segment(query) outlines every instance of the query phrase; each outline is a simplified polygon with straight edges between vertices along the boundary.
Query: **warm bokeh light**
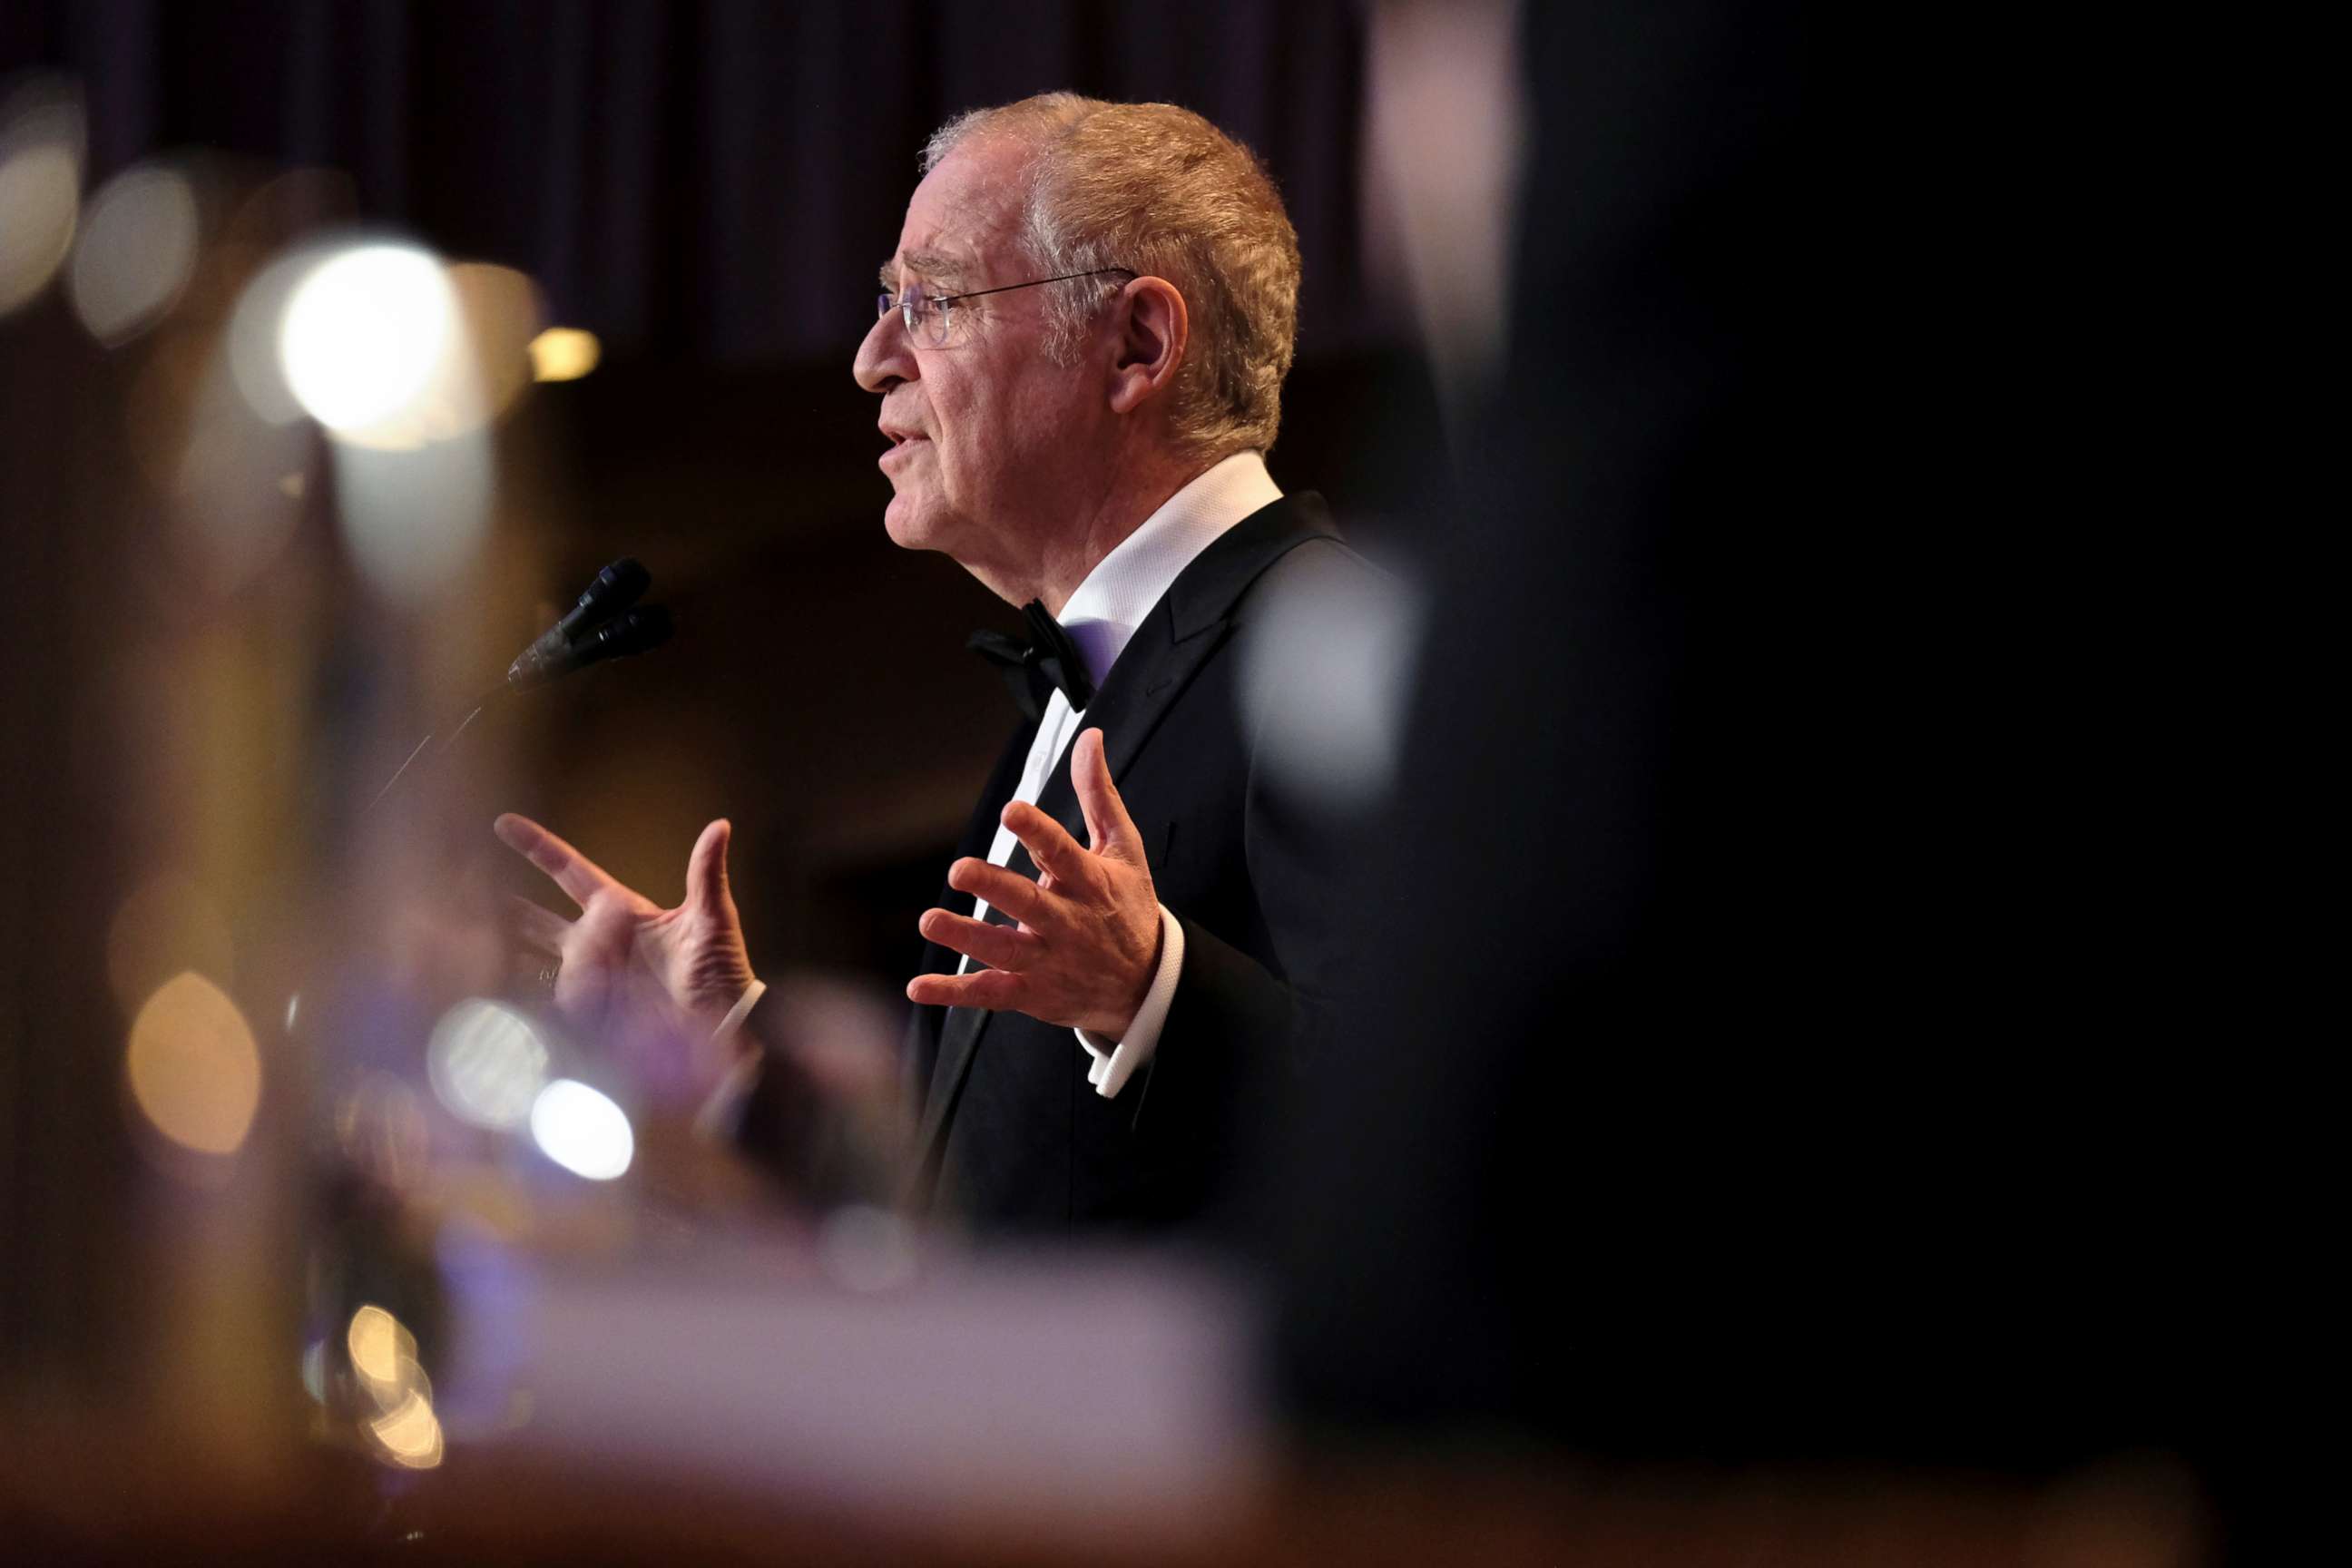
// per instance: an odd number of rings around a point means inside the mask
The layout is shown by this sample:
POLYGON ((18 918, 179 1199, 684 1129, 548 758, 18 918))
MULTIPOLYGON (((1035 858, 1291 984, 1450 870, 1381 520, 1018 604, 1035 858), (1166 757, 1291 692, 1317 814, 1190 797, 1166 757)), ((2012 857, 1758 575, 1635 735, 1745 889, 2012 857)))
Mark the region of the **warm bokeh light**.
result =
POLYGON ((381 1413, 364 1422, 368 1431, 393 1462, 413 1468, 429 1468, 440 1462, 444 1439, 434 1410, 432 1384, 417 1359, 415 1337, 390 1311, 370 1303, 356 1310, 345 1331, 345 1344, 354 1374, 381 1413))
POLYGON ((446 273, 463 324, 467 360, 444 394, 452 421, 467 429, 499 417, 514 405, 533 381, 537 359, 533 349, 544 321, 545 310, 539 288, 527 274, 507 267, 473 262, 450 265, 446 273))
MULTIPOLYGON (((526 279, 499 268, 450 270, 421 248, 373 242, 315 247, 265 268, 247 290, 229 326, 228 355, 236 384, 264 420, 306 410, 334 435, 335 512, 354 564, 372 588, 386 598, 415 605, 441 591, 472 563, 487 534, 496 473, 486 430, 497 386, 484 374, 472 323, 478 318, 505 347, 492 357, 508 360, 536 319, 535 293, 526 279)), ((279 461, 270 478, 282 494, 289 466, 279 461)))
POLYGON ((195 193, 185 175, 165 165, 142 164, 124 171, 101 188, 88 205, 68 277, 68 291, 77 314, 96 340, 110 346, 128 341, 153 323, 179 297, 195 268, 199 240, 199 211, 195 193))
POLYGON ((402 1389, 403 1366, 414 1361, 416 1348, 413 1336, 388 1310, 372 1304, 360 1306, 352 1318, 346 1331, 346 1345, 353 1370, 371 1390, 384 1397, 388 1405, 402 1389))
POLYGON ((412 1390, 389 1412, 367 1424, 369 1432, 392 1461, 410 1468, 428 1468, 439 1465, 444 1454, 444 1436, 430 1400, 423 1391, 412 1390))
POLYGON ((0 104, 0 318, 38 297, 68 256, 79 223, 85 126, 79 96, 58 79, 39 78, 22 85, 0 104))
POLYGON ((228 929, 217 908, 193 881, 166 874, 145 882, 123 902, 110 926, 107 945, 107 972, 111 989, 126 1014, 133 1014, 169 978, 191 971, 231 984, 235 974, 233 947, 228 929))
POLYGON ((203 1154, 227 1155, 241 1148, 259 1103, 262 1065, 251 1031, 232 1000, 210 981, 193 972, 181 973, 160 987, 140 1011, 131 1027, 126 1062, 129 1085, 137 1105, 154 1128, 174 1142, 203 1154))
POLYGON ((435 1094, 452 1114, 473 1125, 498 1130, 511 1129, 525 1121, 547 1079, 550 1052, 524 1016, 495 1003, 478 999, 461 1002, 446 1013, 436 1026, 427 1049, 427 1074, 435 1094))
POLYGON ((595 368, 601 357, 601 345, 595 335, 583 329, 551 328, 541 332, 530 342, 529 351, 535 379, 541 382, 559 382, 583 378, 595 368))
POLYGON ((612 1180, 627 1171, 634 1154, 634 1139, 626 1116, 614 1101, 590 1086, 570 1079, 556 1079, 541 1091, 530 1110, 530 1124, 535 1143, 551 1161, 589 1180, 612 1180))
POLYGON ((454 311, 451 291, 437 259, 421 249, 401 244, 358 244, 330 252, 295 286, 278 331, 278 348, 288 384, 301 405, 320 423, 337 432, 363 431, 384 425, 401 416, 425 387, 450 345, 454 311))

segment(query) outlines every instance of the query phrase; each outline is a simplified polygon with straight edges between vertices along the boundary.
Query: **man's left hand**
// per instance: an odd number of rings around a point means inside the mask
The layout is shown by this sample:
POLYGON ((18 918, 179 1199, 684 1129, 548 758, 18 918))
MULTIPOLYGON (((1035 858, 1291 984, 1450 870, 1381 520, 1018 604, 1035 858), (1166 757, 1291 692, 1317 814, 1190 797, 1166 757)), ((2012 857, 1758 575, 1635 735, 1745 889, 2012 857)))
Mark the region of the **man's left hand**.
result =
POLYGON ((1143 1002, 1158 968, 1161 938, 1160 914, 1141 838, 1111 781, 1099 728, 1082 731, 1071 750, 1071 774, 1090 843, 1083 847, 1054 819, 1027 802, 1008 803, 1001 819, 1028 851, 1042 874, 1036 881, 974 857, 958 860, 949 873, 950 887, 976 896, 1020 922, 1017 926, 996 925, 934 907, 918 923, 925 937, 989 967, 961 975, 921 975, 910 982, 906 994, 917 1004, 1018 1011, 1049 1023, 1084 1029, 1114 1041, 1122 1037, 1143 1002))

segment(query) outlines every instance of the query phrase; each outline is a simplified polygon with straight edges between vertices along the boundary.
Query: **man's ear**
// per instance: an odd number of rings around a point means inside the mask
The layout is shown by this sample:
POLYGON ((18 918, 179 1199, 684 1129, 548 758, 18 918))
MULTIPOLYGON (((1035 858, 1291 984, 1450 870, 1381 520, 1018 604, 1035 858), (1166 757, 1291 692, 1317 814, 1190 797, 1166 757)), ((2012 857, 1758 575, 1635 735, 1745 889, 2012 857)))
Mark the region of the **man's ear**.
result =
POLYGON ((1156 276, 1137 277, 1125 286, 1114 314, 1119 334, 1111 370, 1110 407, 1115 413, 1129 414, 1171 388, 1186 353, 1189 338, 1189 318, 1184 298, 1173 285, 1156 276))

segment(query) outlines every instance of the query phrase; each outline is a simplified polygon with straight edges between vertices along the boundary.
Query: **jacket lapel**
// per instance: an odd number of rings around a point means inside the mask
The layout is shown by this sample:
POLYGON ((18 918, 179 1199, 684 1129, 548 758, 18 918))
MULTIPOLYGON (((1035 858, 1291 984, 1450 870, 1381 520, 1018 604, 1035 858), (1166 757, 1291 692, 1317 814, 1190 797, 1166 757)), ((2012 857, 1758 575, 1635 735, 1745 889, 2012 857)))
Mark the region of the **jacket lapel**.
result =
MULTIPOLYGON (((1308 492, 1279 499, 1232 528, 1189 564, 1140 625, 1097 689, 1072 738, 1086 728, 1102 728, 1112 780, 1121 782, 1158 726, 1209 658, 1225 642, 1234 609, 1249 586, 1288 551, 1315 538, 1336 536, 1321 497, 1308 492)), ((926 1204, 935 1185, 954 1107, 992 1013, 955 1006, 943 1020, 936 1069, 931 1073, 917 1146, 919 1157, 914 1197, 926 1204)), ((1065 752, 1065 759, 1053 769, 1036 804, 1084 845, 1087 837, 1065 752)), ((981 807, 991 824, 1017 784, 1026 743, 1012 768, 1012 783, 992 790, 981 807)), ((1034 879, 1038 872, 1025 848, 1016 844, 1007 868, 1034 879)), ((991 908, 991 922, 1013 923, 991 908)))
MULTIPOLYGON (((923 1148, 940 1098, 943 1075, 936 1069, 948 1056, 949 1026, 962 1009, 950 1009, 937 1029, 924 1027, 926 1009, 917 1009, 910 1018, 901 1065, 902 1100, 923 1139, 914 1146, 923 1148)), ((985 857, 992 845, 999 809, 1017 789, 1036 728, 1034 716, 1015 730, 982 794, 953 858, 985 857)), ((936 942, 925 942, 919 973, 954 973, 961 956, 936 942)), ((962 896, 942 881, 933 903, 950 910, 962 896)))

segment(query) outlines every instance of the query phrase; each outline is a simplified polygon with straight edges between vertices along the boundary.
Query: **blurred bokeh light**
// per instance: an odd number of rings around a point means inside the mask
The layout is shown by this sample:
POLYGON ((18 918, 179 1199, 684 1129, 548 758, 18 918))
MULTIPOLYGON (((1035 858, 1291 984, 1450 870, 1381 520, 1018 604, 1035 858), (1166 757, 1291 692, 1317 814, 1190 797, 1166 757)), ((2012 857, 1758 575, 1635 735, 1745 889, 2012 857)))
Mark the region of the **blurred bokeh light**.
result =
POLYGON ((422 1390, 411 1390, 393 1410, 369 1423, 369 1430, 387 1457, 399 1465, 414 1468, 429 1468, 440 1464, 444 1450, 444 1436, 429 1398, 422 1390))
POLYGON ((591 1087, 572 1079, 556 1079, 541 1091, 530 1109, 530 1124, 534 1142, 550 1160, 583 1178, 599 1181, 614 1179, 627 1171, 634 1154, 634 1137, 626 1116, 612 1100, 591 1087))
POLYGON ((1281 605, 1246 652, 1242 694, 1247 722, 1261 738, 1268 765, 1286 785, 1303 796, 1350 810, 1370 806, 1386 794, 1401 755, 1420 614, 1414 591, 1395 578, 1367 577, 1299 595, 1281 605))
POLYGON ((549 1052, 526 1017, 488 1000, 467 1000, 448 1010, 436 1027, 426 1051, 428 1077, 436 1096, 452 1114, 473 1125, 496 1130, 518 1128, 528 1117, 547 1079, 549 1052))
POLYGON ((539 289, 529 276, 511 268, 466 261, 449 266, 446 274, 463 327, 462 353, 447 357, 441 396, 445 405, 440 416, 456 430, 472 429, 499 417, 516 404, 535 379, 554 379, 538 374, 538 345, 546 312, 539 289))
POLYGON ((584 330, 572 328, 550 328, 534 337, 528 347, 535 378, 542 382, 560 382, 583 378, 594 369, 601 357, 601 344, 595 335, 584 330))
POLYGON ((450 288, 437 260, 415 247, 372 242, 337 249, 320 259, 294 288, 278 330, 278 349, 288 383, 303 409, 338 434, 370 433, 397 422, 426 387, 451 342, 455 311, 450 288))
POLYGON ((473 563, 488 532, 495 467, 489 447, 480 431, 404 450, 386 450, 364 444, 340 443, 332 461, 338 516, 353 563, 369 586, 383 598, 412 606, 421 605, 449 585, 473 563))
POLYGON ((241 1148, 259 1104, 262 1064, 252 1033, 233 1001, 213 982, 191 971, 164 983, 140 1011, 131 1027, 126 1064, 129 1085, 137 1106, 155 1129, 175 1143, 202 1154, 228 1155, 241 1148))
POLYGON ((43 76, 23 82, 0 105, 0 316, 7 315, 38 296, 68 257, 77 229, 85 146, 85 121, 79 93, 63 79, 43 76))
POLYGON ((431 1383, 417 1357, 415 1337, 393 1314, 382 1308, 369 1303, 355 1310, 345 1331, 346 1347, 355 1377, 378 1411, 363 1423, 386 1458, 406 1468, 428 1468, 441 1462, 444 1443, 440 1424, 434 1409, 431 1383))
POLYGON ((304 417, 304 408, 289 384, 279 347, 279 332, 296 289, 320 260, 315 250, 303 249, 278 256, 260 268, 247 284, 231 316, 227 334, 227 352, 235 384, 257 416, 272 425, 289 425, 304 417))
POLYGON ((127 342, 150 327, 178 300, 194 271, 199 244, 199 205, 190 180, 178 170, 157 164, 142 164, 115 175, 89 203, 67 280, 72 305, 87 330, 101 343, 111 346, 127 342))
POLYGON ((389 1312, 375 1305, 362 1305, 354 1312, 346 1330, 346 1345, 353 1370, 370 1389, 397 1394, 403 1362, 413 1361, 416 1349, 413 1335, 389 1312))

